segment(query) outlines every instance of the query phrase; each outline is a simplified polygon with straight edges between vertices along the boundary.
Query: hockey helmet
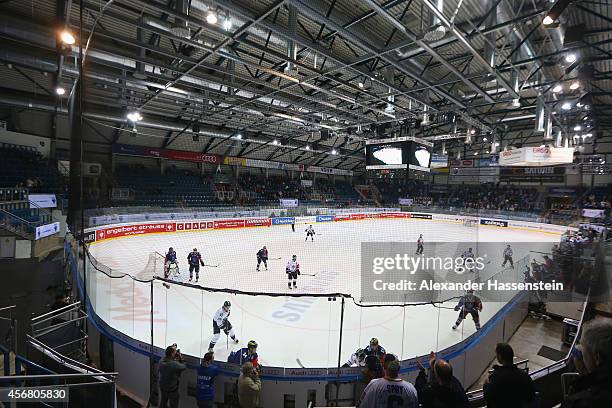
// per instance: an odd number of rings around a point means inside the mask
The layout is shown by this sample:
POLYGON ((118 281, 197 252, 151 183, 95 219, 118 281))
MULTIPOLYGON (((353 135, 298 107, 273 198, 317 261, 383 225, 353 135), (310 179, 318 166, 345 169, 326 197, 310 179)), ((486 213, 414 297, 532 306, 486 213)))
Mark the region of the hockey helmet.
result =
POLYGON ((297 257, 294 253, 294 255, 292 255, 292 259, 294 260, 298 258, 297 257))
POLYGON ((173 247, 171 247, 170 246, 169 251, 173 251, 173 247))
POLYGON ((193 252, 197 252, 197 248, 193 248, 193 252))
POLYGON ((357 349, 355 353, 356 355, 359 359, 363 359, 364 358, 366 354, 364 349, 360 348, 358 349, 357 349))
POLYGON ((376 338, 372 338, 370 341, 370 345, 376 345, 376 347, 379 343, 378 339, 376 338))
POLYGON ((223 307, 227 307, 227 308, 231 307, 231 302, 229 301, 225 301, 223 305, 223 307))
POLYGON ((250 340, 247 345, 248 348, 257 348, 258 346, 257 342, 253 340, 250 340))

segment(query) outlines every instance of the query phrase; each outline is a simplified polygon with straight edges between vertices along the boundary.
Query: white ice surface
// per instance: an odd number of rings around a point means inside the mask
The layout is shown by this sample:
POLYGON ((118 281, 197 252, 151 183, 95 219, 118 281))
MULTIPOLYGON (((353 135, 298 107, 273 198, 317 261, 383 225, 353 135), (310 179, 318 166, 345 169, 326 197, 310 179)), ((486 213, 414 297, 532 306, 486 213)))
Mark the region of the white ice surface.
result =
MULTIPOLYGON (((207 264, 220 266, 201 268, 199 284, 205 287, 235 289, 252 292, 283 293, 348 293, 360 299, 360 242, 388 242, 403 241, 414 243, 420 234, 424 235, 426 255, 429 242, 456 241, 459 249, 471 242, 514 242, 515 261, 532 250, 545 250, 560 239, 557 235, 489 227, 472 227, 428 220, 379 219, 315 224, 315 242, 304 242, 306 225, 297 225, 295 233, 287 226, 156 234, 107 240, 90 246, 90 252, 97 260, 115 271, 141 276, 152 252, 165 253, 170 245, 176 250, 180 264, 182 281, 188 278, 187 254, 196 246, 207 264), (317 273, 316 277, 300 276, 298 292, 288 291, 284 266, 292 254, 297 254, 302 273, 317 273), (256 253, 265 244, 269 251, 268 270, 255 271, 256 253)), ((240 341, 239 345, 227 344, 224 333, 215 347, 216 359, 225 359, 230 350, 245 346, 250 339, 258 341, 260 360, 267 366, 297 367, 296 357, 307 367, 336 366, 338 355, 341 301, 310 297, 305 298, 235 295, 175 285, 167 289, 157 280, 154 284, 154 341, 159 348, 177 342, 183 353, 199 356, 206 352, 212 333, 211 317, 226 299, 232 302, 230 319, 240 341)), ((450 330, 457 314, 452 310, 428 306, 360 308, 347 298, 345 307, 341 357, 343 363, 357 347, 365 347, 371 337, 377 337, 385 348, 404 359, 452 346, 474 332, 474 325, 469 316, 457 331, 450 330)), ((134 338, 146 342, 150 341, 150 284, 135 282, 131 278, 110 279, 100 273, 91 273, 88 287, 96 313, 111 326, 134 338)), ((481 313, 481 323, 485 324, 504 304, 488 302, 481 313)), ((493 259, 486 272, 491 275, 501 270, 501 253, 498 259, 493 259)), ((443 307, 452 307, 455 303, 445 303, 443 307)))

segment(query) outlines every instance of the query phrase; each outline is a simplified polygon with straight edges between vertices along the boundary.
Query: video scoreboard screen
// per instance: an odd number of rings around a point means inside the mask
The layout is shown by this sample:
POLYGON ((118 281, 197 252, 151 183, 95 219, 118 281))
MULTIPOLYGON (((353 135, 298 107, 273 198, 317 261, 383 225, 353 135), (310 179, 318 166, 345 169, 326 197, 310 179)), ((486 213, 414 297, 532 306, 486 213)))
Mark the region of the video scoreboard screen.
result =
POLYGON ((424 140, 411 137, 402 137, 391 139, 379 139, 366 141, 366 170, 384 170, 399 169, 429 172, 430 168, 433 144, 424 140))

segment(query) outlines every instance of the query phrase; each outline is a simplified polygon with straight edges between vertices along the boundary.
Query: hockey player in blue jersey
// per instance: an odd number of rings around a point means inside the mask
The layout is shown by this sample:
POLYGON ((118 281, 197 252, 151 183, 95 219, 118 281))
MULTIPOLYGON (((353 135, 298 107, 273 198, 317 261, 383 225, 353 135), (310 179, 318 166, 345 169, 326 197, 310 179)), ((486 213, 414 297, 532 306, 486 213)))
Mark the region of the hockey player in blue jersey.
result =
POLYGON ((229 354, 227 362, 230 363, 238 364, 241 366, 247 362, 251 362, 256 370, 259 367, 257 349, 257 345, 256 341, 252 340, 248 342, 248 343, 246 348, 242 348, 238 351, 232 352, 229 354))
POLYGON ((178 264, 177 255, 175 251, 174 251, 172 247, 170 247, 165 257, 165 267, 164 276, 167 280, 168 278, 170 273, 170 269, 173 264, 177 269, 177 273, 178 271, 178 264))
POLYGON ((468 290, 466 294, 462 296, 457 304, 454 309, 455 311, 459 311, 459 315, 455 323, 452 327, 454 331, 461 323, 466 317, 469 313, 472 317, 476 328, 476 330, 480 330, 479 312, 482 311, 483 306, 480 298, 475 295, 473 290, 468 290))
POLYGON ((379 342, 377 338, 372 338, 370 341, 369 345, 364 349, 365 355, 368 356, 372 355, 378 357, 382 364, 386 352, 385 348, 380 345, 379 342))
POLYGON ((192 281, 194 269, 196 273, 196 277, 195 281, 198 282, 199 276, 199 271, 200 265, 204 267, 204 263, 201 255, 195 247, 192 252, 190 252, 187 258, 189 266, 189 281, 192 281))

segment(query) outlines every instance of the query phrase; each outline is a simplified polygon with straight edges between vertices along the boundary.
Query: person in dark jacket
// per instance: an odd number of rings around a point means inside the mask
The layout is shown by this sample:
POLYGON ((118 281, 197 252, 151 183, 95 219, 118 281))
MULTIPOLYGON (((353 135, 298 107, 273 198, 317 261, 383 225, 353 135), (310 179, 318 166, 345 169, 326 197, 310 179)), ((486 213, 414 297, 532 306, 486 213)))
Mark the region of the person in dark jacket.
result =
POLYGON ((440 407, 449 408, 469 408, 468 400, 464 390, 458 379, 454 377, 451 365, 445 360, 437 358, 435 353, 432 351, 429 357, 429 373, 427 373, 424 366, 417 360, 420 371, 415 382, 415 387, 417 390, 419 402, 423 408, 436 408, 440 407))
POLYGON ((176 344, 167 347, 165 351, 165 357, 160 360, 159 367, 159 386, 161 394, 160 408, 167 408, 169 403, 171 408, 178 408, 179 404, 179 378, 181 374, 186 368, 180 350, 178 350, 176 344))
POLYGON ((506 343, 498 343, 495 350, 498 362, 502 365, 493 365, 493 372, 486 381, 483 387, 484 397, 487 403, 487 408, 522 408, 532 406, 535 396, 535 390, 533 382, 531 378, 525 371, 518 368, 514 364, 514 353, 512 347, 506 343))
POLYGON ((574 363, 581 374, 570 386, 569 395, 563 403, 561 408, 607 408, 612 407, 612 319, 606 318, 598 318, 585 324, 580 342, 581 351, 574 355, 574 363))

